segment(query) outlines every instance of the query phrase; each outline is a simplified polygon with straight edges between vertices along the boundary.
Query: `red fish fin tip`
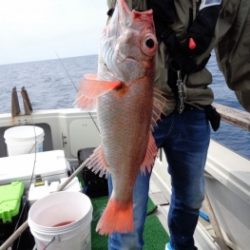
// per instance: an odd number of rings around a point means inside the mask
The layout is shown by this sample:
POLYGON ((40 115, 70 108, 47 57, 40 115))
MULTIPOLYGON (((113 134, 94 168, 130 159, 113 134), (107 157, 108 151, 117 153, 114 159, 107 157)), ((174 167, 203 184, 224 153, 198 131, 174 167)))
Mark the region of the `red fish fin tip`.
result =
POLYGON ((100 145, 99 147, 97 147, 87 160, 85 164, 87 167, 88 168, 92 170, 92 172, 96 173, 100 173, 99 174, 100 177, 105 176, 107 176, 107 164, 104 157, 103 149, 100 145))
POLYGON ((161 116, 164 112, 164 107, 167 101, 166 97, 165 97, 163 92, 157 88, 155 86, 154 90, 153 101, 153 109, 152 122, 153 126, 155 125, 160 118, 161 116))
POLYGON ((82 96, 78 96, 74 103, 74 106, 78 107, 86 111, 92 111, 97 108, 96 107, 97 102, 96 98, 89 98, 85 96, 81 95, 82 96))
POLYGON ((154 139, 152 133, 150 133, 149 138, 148 145, 146 153, 144 160, 141 165, 141 172, 144 173, 147 171, 147 172, 151 172, 154 162, 156 156, 158 151, 158 149, 157 147, 154 139))
POLYGON ((90 98, 95 98, 106 93, 107 92, 118 87, 121 83, 120 81, 109 81, 98 79, 96 76, 87 74, 89 75, 85 75, 84 79, 80 81, 80 84, 79 93, 90 98))
POLYGON ((117 88, 122 83, 119 81, 107 81, 98 79, 96 75, 90 74, 88 74, 83 77, 85 78, 80 81, 80 84, 79 89, 75 103, 79 107, 86 110, 93 110, 96 106, 96 101, 97 97, 102 95, 113 89, 117 88))
POLYGON ((108 202, 108 203, 97 225, 96 230, 99 234, 104 235, 110 234, 114 232, 125 233, 131 232, 134 230, 133 219, 133 205, 132 201, 128 202, 117 201, 115 198, 111 198, 108 202))

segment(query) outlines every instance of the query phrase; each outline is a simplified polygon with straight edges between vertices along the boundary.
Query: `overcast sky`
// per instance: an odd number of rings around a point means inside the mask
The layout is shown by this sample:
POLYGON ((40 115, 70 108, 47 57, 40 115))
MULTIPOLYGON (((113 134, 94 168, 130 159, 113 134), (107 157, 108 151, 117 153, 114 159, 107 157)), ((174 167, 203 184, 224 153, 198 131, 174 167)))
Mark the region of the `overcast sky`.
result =
POLYGON ((107 7, 106 6, 106 0, 15 0, 0 0, 0 64, 56 58, 56 53, 60 58, 93 54, 98 54, 99 39, 101 31, 105 24, 107 7))

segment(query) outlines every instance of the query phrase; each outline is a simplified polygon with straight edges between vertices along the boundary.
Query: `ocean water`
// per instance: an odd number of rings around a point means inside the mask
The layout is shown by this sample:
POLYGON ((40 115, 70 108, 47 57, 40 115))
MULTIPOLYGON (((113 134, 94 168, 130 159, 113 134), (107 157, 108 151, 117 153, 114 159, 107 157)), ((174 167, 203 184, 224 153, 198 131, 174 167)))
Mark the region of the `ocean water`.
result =
MULTIPOLYGON (((76 89, 80 80, 85 73, 95 73, 97 69, 97 55, 86 56, 62 59, 23 63, 4 65, 0 65, 0 113, 10 112, 11 108, 11 92, 13 87, 16 87, 19 92, 23 86, 27 89, 34 110, 45 109, 70 108, 73 107, 73 103, 76 95, 76 89)), ((244 130, 222 122, 220 129, 216 132, 212 132, 212 138, 222 144, 246 158, 250 159, 250 133, 244 130)), ((242 109, 237 100, 233 91, 229 90, 221 73, 219 71, 213 54, 207 66, 213 74, 213 83, 211 86, 214 91, 216 102, 232 107, 242 109)), ((20 105, 22 110, 21 97, 19 99, 20 105)))

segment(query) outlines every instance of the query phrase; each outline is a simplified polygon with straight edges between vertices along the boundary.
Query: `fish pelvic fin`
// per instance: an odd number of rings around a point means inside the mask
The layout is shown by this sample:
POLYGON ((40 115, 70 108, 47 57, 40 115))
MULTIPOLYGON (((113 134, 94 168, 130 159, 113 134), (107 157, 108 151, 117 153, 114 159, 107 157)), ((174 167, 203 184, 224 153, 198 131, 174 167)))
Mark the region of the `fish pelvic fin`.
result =
POLYGON ((147 150, 145 156, 145 157, 140 167, 141 172, 144 173, 147 171, 147 172, 151 172, 155 159, 155 158, 157 155, 158 149, 155 142, 154 138, 151 132, 150 131, 149 137, 147 150))
POLYGON ((82 109, 89 110, 94 109, 96 106, 96 99, 100 96, 106 93, 111 90, 118 88, 121 84, 121 82, 119 81, 110 81, 98 79, 97 75, 91 74, 86 74, 82 80, 80 82, 78 93, 75 101, 75 105, 82 109))
POLYGON ((107 177, 107 164, 104 155, 102 146, 98 146, 100 147, 97 147, 87 160, 85 164, 87 168, 89 168, 93 173, 98 174, 99 172, 99 176, 102 177, 104 176, 107 177))
POLYGON ((154 88, 153 101, 153 109, 152 116, 151 129, 154 130, 154 127, 157 126, 157 122, 161 117, 162 114, 164 114, 164 109, 167 102, 167 98, 164 96, 164 92, 162 91, 156 87, 154 88))
POLYGON ((125 233, 131 232, 134 230, 133 215, 133 205, 132 198, 130 202, 119 201, 116 199, 111 197, 97 225, 96 230, 99 234, 104 235, 110 234, 114 232, 125 233))

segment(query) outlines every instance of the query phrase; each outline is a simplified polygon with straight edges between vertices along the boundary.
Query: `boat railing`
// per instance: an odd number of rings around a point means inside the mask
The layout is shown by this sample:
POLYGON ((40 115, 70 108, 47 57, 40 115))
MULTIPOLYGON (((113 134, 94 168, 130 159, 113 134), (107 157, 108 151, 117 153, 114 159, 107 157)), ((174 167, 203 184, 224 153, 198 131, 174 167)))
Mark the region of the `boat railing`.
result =
POLYGON ((237 109, 231 107, 216 103, 213 104, 213 105, 220 114, 223 121, 234 126, 236 126, 245 130, 250 131, 250 113, 237 109))

